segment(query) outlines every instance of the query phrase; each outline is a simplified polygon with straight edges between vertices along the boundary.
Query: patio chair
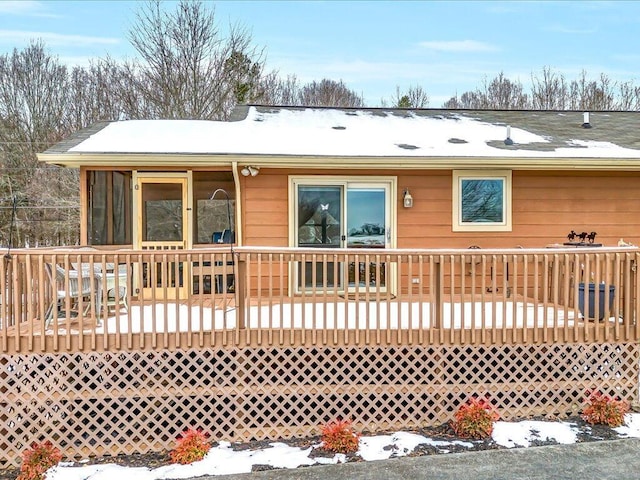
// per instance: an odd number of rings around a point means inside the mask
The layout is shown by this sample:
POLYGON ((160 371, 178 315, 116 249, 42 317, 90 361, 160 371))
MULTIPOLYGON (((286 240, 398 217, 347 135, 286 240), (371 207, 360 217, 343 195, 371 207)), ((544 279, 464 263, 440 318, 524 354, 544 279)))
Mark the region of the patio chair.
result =
POLYGON ((54 295, 45 315, 45 327, 48 328, 55 315, 54 310, 65 304, 66 299, 70 298, 71 309, 65 312, 66 317, 72 312, 85 314, 90 311, 92 300, 92 293, 96 296, 95 300, 96 304, 96 312, 99 312, 101 307, 101 297, 98 295, 100 278, 94 272, 86 271, 68 270, 57 264, 53 267, 47 263, 46 270, 50 281, 54 289, 54 295), (80 313, 77 309, 81 299, 86 300, 84 311, 80 313), (52 271, 55 267, 55 273, 52 271), (76 310, 72 310, 75 306, 76 310))
MULTIPOLYGON (((103 300, 102 288, 106 288, 107 295, 105 307, 108 314, 111 308, 116 309, 123 307, 128 311, 127 293, 128 277, 128 266, 123 264, 117 265, 117 267, 114 263, 106 262, 104 271, 102 264, 98 262, 93 264, 93 274, 97 280, 98 288, 97 292, 100 302, 103 300), (116 291, 115 284, 115 277, 118 277, 118 291, 116 291)), ((72 267, 77 271, 82 271, 83 275, 87 275, 91 270, 91 263, 72 263, 72 267)), ((98 309, 98 314, 102 313, 98 309)))

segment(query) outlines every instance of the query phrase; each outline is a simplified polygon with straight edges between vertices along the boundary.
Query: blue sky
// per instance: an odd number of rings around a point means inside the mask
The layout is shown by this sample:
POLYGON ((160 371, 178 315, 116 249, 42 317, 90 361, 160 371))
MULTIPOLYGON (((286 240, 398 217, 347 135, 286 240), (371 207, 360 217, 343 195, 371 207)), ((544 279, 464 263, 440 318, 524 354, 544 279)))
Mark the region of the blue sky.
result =
MULTIPOLYGON (((390 99, 398 86, 402 89, 419 84, 430 94, 430 107, 438 107, 449 97, 477 88, 485 78, 490 80, 502 71, 512 80, 520 80, 527 88, 533 73, 539 73, 545 65, 573 80, 584 69, 594 80, 601 72, 618 81, 632 80, 640 86, 640 53, 638 49, 637 32, 640 28, 640 2, 606 1, 539 1, 523 2, 475 1, 432 1, 323 1, 228 1, 210 2, 222 27, 239 22, 251 31, 255 44, 265 47, 268 69, 278 69, 282 75, 295 74, 303 82, 326 77, 342 81, 362 95, 370 106, 379 105, 382 98, 390 99)), ((87 59, 110 55, 116 58, 135 55, 126 38, 126 33, 134 22, 137 1, 13 1, 0 0, 0 53, 22 48, 33 38, 42 38, 52 53, 69 63, 85 63, 87 59)))

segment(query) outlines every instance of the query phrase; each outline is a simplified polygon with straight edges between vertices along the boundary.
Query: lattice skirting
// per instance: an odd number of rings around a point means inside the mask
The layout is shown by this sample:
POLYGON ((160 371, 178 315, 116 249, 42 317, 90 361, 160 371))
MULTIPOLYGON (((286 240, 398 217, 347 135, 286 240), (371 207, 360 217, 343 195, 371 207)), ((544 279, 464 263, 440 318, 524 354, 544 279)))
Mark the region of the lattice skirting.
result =
POLYGON ((32 442, 49 439, 70 457, 170 450, 177 435, 188 425, 205 429, 216 439, 238 440, 282 438, 317 434, 320 425, 336 417, 351 418, 363 432, 417 427, 449 421, 457 407, 472 394, 488 395, 506 420, 534 415, 565 416, 579 412, 586 389, 595 388, 637 402, 639 345, 631 343, 615 344, 557 344, 543 345, 281 348, 256 348, 203 350, 0 355, 0 467, 18 466, 21 452, 32 442))

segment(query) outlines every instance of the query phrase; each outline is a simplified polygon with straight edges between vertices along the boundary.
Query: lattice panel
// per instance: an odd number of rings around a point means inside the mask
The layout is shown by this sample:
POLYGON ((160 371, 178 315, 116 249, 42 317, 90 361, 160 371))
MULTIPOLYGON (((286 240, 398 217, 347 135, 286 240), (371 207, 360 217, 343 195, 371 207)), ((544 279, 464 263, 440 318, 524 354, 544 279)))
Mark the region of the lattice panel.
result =
POLYGON ((639 345, 629 344, 588 344, 398 347, 271 348, 138 352, 5 355, 0 358, 0 466, 18 466, 20 454, 31 441, 49 439, 63 450, 68 457, 158 451, 171 448, 178 433, 188 426, 204 428, 216 439, 238 440, 269 439, 318 434, 318 426, 335 417, 349 417, 364 431, 408 428, 448 421, 458 406, 472 394, 488 394, 506 419, 535 415, 566 415, 578 412, 586 389, 597 387, 634 402, 637 398, 639 345))

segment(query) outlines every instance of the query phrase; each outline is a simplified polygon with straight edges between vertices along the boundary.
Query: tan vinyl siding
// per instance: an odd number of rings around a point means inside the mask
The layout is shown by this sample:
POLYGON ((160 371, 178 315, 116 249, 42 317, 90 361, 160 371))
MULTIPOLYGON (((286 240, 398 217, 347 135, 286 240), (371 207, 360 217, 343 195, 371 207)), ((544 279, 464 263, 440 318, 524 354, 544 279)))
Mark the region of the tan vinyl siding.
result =
POLYGON ((274 170, 262 169, 257 177, 241 177, 241 186, 243 201, 243 228, 245 245, 288 246, 288 175, 281 170, 274 170))
MULTIPOLYGON (((569 231, 597 231, 597 243, 613 245, 621 238, 636 244, 640 243, 640 194, 640 173, 634 172, 513 171, 513 227, 511 232, 452 232, 452 170, 419 171, 403 171, 397 177, 397 248, 466 248, 474 244, 484 248, 542 247, 551 244, 564 242, 569 231), (414 199, 414 208, 407 209, 402 206, 402 192, 408 187, 414 199)), ((241 178, 244 203, 244 232, 246 245, 288 246, 288 175, 337 174, 318 170, 263 169, 257 177, 241 178)), ((372 170, 346 170, 339 173, 345 176, 364 175, 389 175, 390 171, 372 170)))
POLYGON ((551 243, 566 241, 566 235, 572 230, 579 231, 597 231, 596 242, 614 246, 620 238, 636 243, 640 242, 640 222, 636 213, 640 211, 640 175, 636 172, 604 173, 574 172, 513 172, 513 211, 514 225, 512 239, 519 245, 527 247, 541 246, 551 243))

